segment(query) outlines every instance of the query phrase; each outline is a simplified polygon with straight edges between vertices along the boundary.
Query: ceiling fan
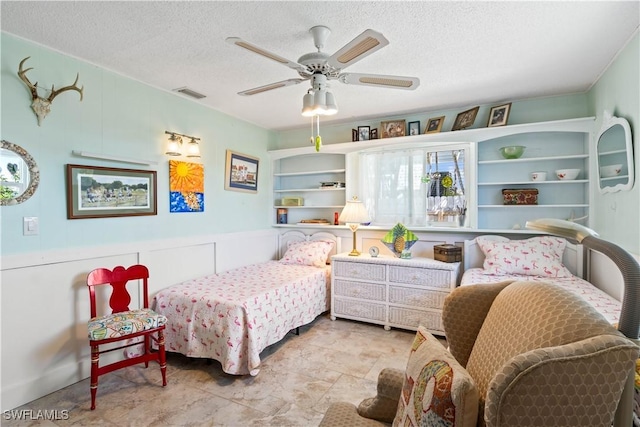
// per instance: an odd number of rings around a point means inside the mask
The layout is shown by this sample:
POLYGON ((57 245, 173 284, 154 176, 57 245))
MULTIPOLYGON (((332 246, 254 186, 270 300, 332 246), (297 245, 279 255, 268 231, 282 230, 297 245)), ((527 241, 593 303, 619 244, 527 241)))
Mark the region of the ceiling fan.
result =
MULTIPOLYGON (((388 40, 380 33, 370 29, 366 30, 332 55, 322 52, 326 41, 331 31, 328 27, 320 25, 311 28, 315 46, 319 51, 304 54, 295 62, 284 58, 237 37, 228 37, 226 41, 284 65, 298 72, 300 78, 293 78, 246 90, 237 94, 247 96, 300 83, 307 80, 311 80, 311 85, 315 93, 326 90, 327 80, 337 80, 343 84, 361 85, 392 88, 398 89, 413 90, 419 86, 419 79, 415 77, 409 77, 388 75, 353 73, 343 73, 342 70, 389 44, 388 40)), ((333 96, 329 93, 332 102, 333 96)))

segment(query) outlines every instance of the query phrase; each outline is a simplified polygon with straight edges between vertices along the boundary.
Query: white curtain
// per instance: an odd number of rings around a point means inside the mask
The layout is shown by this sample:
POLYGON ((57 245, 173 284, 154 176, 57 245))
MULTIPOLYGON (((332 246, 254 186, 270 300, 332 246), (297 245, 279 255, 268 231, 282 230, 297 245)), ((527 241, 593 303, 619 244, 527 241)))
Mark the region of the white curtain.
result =
POLYGON ((374 225, 392 225, 399 222, 407 226, 424 226, 438 222, 455 221, 454 217, 464 205, 464 150, 430 152, 425 148, 390 151, 371 152, 360 154, 360 185, 359 194, 367 209, 374 225), (447 183, 446 188, 442 186, 443 177, 449 175, 451 183, 447 183))

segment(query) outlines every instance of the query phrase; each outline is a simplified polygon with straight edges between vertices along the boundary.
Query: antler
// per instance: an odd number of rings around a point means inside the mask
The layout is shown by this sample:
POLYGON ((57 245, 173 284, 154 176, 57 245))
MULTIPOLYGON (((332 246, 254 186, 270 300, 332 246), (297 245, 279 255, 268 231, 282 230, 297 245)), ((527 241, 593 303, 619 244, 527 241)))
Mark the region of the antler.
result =
POLYGON ((26 57, 20 62, 19 67, 18 74, 21 80, 27 85, 31 92, 33 99, 34 99, 38 98, 37 89, 37 84, 39 83, 32 84, 26 76, 26 72, 34 68, 29 68, 25 70, 22 69, 24 62, 30 58, 31 57, 26 57))
POLYGON ((80 93, 80 101, 84 100, 83 99, 83 87, 79 89, 76 85, 78 81, 79 77, 79 72, 73 84, 72 85, 63 87, 57 90, 54 89, 54 85, 52 85, 51 93, 47 100, 51 102, 58 94, 70 90, 74 90, 80 93))

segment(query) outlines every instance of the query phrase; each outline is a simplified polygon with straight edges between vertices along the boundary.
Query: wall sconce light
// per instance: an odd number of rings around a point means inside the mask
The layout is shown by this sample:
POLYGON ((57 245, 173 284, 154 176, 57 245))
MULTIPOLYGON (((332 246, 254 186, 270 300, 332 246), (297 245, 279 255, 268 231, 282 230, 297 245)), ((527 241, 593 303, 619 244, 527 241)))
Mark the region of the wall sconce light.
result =
POLYGON ((171 156, 179 156, 183 155, 183 150, 186 150, 185 156, 192 158, 201 158, 198 141, 201 139, 195 137, 168 131, 164 132, 169 135, 167 143, 167 148, 165 154, 171 156), (190 140, 186 145, 186 147, 183 147, 183 137, 190 140))

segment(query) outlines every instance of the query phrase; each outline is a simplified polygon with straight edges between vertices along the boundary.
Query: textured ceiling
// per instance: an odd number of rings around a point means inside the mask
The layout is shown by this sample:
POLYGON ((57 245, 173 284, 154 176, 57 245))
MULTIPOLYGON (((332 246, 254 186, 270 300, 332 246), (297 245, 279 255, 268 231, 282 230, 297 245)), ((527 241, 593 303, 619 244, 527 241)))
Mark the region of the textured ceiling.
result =
MULTIPOLYGON (((168 91, 185 86, 207 96, 203 100, 194 101, 268 129, 286 129, 307 126, 309 121, 300 115, 302 99, 309 86, 307 82, 252 96, 239 96, 236 92, 299 76, 293 70, 225 42, 225 37, 236 36, 292 61, 315 50, 309 27, 326 24, 332 31, 324 51, 330 55, 368 28, 379 31, 390 41, 389 45, 347 68, 347 72, 416 76, 422 82, 416 91, 347 85, 331 80, 331 88, 341 111, 326 122, 351 122, 368 118, 464 107, 529 98, 587 91, 639 27, 640 1, 500 2, 452 2, 448 1, 394 2, 388 1, 366 2, 245 2, 92 1, 62 2, 1 1, 1 27, 4 31, 168 91)), ((29 65, 34 67, 38 60, 32 57, 29 65)))

